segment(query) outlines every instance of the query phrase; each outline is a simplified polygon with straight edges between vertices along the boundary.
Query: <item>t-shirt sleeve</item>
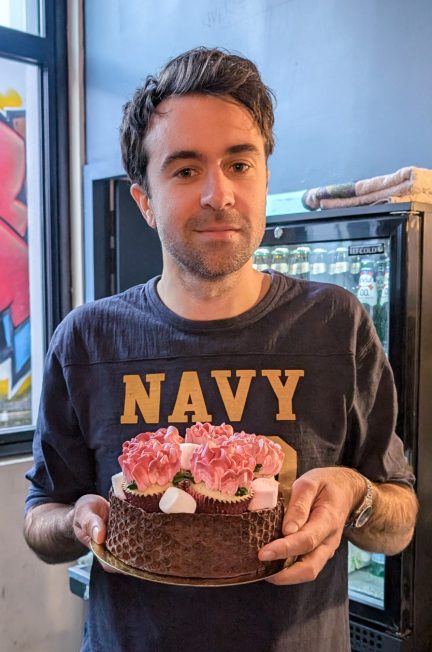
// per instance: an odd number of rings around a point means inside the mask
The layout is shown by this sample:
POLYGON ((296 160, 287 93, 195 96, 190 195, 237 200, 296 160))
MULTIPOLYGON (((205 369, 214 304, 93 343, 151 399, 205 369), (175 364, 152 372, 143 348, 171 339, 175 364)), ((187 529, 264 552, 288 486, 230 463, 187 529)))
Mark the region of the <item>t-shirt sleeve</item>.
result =
POLYGON ((84 441, 68 389, 63 369, 56 354, 55 335, 47 353, 38 418, 33 443, 34 465, 25 476, 31 482, 25 504, 26 510, 39 504, 53 502, 68 504, 73 503, 82 495, 95 492, 93 454, 84 441))
POLYGON ((352 404, 348 414, 348 433, 344 464, 350 466, 375 482, 397 482, 413 486, 415 479, 407 459, 402 442, 395 431, 397 412, 397 397, 392 370, 371 321, 367 318, 363 325, 363 340, 367 343, 359 346, 356 358, 356 381, 352 404))

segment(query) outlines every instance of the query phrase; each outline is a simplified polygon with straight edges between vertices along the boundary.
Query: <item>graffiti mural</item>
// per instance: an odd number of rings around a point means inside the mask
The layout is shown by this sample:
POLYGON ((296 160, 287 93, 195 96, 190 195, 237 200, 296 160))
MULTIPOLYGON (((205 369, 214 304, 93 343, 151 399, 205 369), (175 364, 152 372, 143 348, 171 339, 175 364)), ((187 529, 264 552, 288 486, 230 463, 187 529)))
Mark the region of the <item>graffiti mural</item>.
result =
POLYGON ((0 428, 31 423, 30 311, 29 296, 29 266, 27 228, 26 167, 25 110, 20 107, 22 103, 17 91, 9 91, 4 95, 0 94, 0 305, 0 428))

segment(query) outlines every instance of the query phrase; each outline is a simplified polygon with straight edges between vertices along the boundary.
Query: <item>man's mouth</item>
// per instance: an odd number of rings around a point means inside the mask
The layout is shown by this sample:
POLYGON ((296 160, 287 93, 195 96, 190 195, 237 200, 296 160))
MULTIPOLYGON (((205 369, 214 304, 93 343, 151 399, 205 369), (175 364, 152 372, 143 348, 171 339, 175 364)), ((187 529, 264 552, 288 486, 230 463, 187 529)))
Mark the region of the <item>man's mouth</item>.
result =
POLYGON ((218 224, 206 226, 205 228, 195 229, 195 232, 200 236, 204 238, 212 239, 225 240, 229 240, 233 238, 240 232, 241 228, 231 225, 219 225, 218 224))
POLYGON ((196 229, 197 232, 206 232, 208 231, 213 232, 234 231, 239 231, 240 227, 228 225, 210 225, 203 228, 196 229))

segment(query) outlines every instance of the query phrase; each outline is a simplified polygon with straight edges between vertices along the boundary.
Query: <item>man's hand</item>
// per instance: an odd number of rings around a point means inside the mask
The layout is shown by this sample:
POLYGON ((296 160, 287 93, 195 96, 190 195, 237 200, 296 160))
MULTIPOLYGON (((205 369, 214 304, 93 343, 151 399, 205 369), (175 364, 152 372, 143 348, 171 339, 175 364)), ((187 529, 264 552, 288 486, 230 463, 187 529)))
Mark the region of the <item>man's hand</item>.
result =
POLYGON ((106 535, 106 524, 108 519, 109 503, 101 496, 89 494, 82 496, 74 506, 57 503, 45 503, 30 509, 26 515, 24 525, 24 535, 28 544, 40 559, 48 563, 60 563, 74 560, 86 552, 86 548, 90 548, 90 542, 103 543, 106 535))
MULTIPOLYGON (((86 546, 91 549, 90 545, 93 540, 96 544, 101 544, 105 541, 109 510, 109 502, 98 495, 88 494, 81 497, 76 503, 74 508, 73 525, 74 534, 79 541, 86 546)), ((105 571, 111 573, 121 573, 121 571, 115 569, 98 559, 98 561, 105 571)))
POLYGON ((106 536, 106 527, 108 519, 109 509, 109 502, 98 495, 88 494, 83 496, 75 503, 73 515, 73 530, 76 538, 89 549, 91 540, 99 544, 104 543, 106 536))
MULTIPOLYGON (((362 476, 355 471, 344 467, 316 468, 299 477, 293 484, 289 505, 285 515, 282 529, 284 537, 264 546, 259 553, 260 560, 285 559, 291 556, 298 556, 298 561, 267 581, 276 584, 295 584, 314 580, 339 546, 347 518, 364 497, 365 485, 362 476)), ((387 554, 395 554, 408 545, 413 533, 417 509, 417 503, 414 493, 410 488, 389 483, 374 486, 374 512, 367 524, 347 536, 356 544, 366 549, 387 554)))
POLYGON ((364 483, 360 475, 353 479, 349 469, 332 467, 314 469, 301 476, 293 483, 289 506, 285 513, 282 531, 285 536, 268 544, 261 549, 259 556, 260 560, 285 559, 291 556, 298 556, 298 561, 268 580, 275 584, 295 584, 314 580, 340 545, 345 523, 355 504, 361 500, 364 483))

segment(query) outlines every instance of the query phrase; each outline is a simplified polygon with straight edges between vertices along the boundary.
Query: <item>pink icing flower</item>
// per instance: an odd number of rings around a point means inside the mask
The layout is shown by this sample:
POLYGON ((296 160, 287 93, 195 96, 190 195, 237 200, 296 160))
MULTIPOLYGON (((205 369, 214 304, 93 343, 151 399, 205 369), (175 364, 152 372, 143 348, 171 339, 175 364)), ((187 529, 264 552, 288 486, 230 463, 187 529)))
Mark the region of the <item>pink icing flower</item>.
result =
POLYGON ((259 475, 268 476, 273 476, 278 474, 282 467, 284 456, 281 446, 267 437, 260 435, 248 434, 243 431, 238 433, 234 433, 228 441, 234 441, 245 447, 249 454, 254 456, 256 460, 256 464, 261 466, 258 472, 259 475))
POLYGON ((211 440, 220 443, 230 437, 233 433, 233 429, 231 425, 223 423, 217 427, 209 423, 196 422, 193 426, 186 428, 185 441, 189 443, 203 444, 211 440))
POLYGON ((168 428, 160 428, 156 431, 152 432, 144 432, 137 435, 130 440, 123 443, 122 450, 123 453, 133 450, 142 443, 153 439, 158 441, 161 443, 181 443, 185 440, 179 435, 177 428, 173 426, 169 426, 168 428))
POLYGON ((208 489, 222 492, 233 496, 240 487, 250 488, 254 478, 255 458, 249 454, 243 446, 237 446, 234 442, 224 441, 219 444, 210 440, 194 452, 191 459, 191 471, 196 483, 203 482, 208 489))
POLYGON ((158 485, 162 486, 172 481, 173 477, 180 469, 181 450, 179 444, 171 441, 165 442, 161 442, 156 438, 152 438, 145 441, 141 440, 136 442, 131 446, 127 448, 119 458, 120 465, 127 483, 135 482, 139 491, 143 491, 152 485, 158 485))

